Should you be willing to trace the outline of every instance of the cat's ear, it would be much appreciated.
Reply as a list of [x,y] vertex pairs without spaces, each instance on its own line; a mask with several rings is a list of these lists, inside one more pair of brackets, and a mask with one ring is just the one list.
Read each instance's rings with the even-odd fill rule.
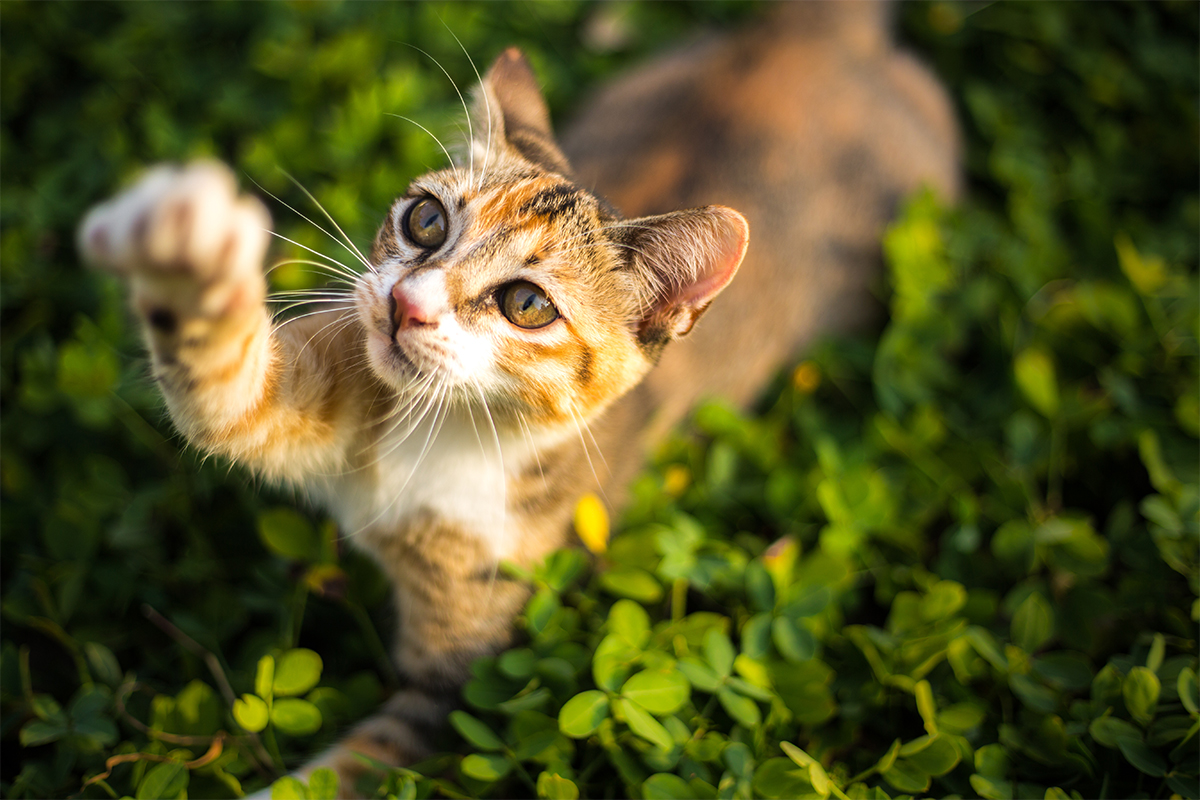
[[670,340],[688,334],[712,301],[732,280],[743,259],[749,240],[749,225],[740,213],[724,206],[708,206],[623,222],[619,228],[622,232],[620,244],[629,251],[630,265],[643,300],[641,317],[636,321],[638,339],[644,347],[655,349]]
[[570,176],[570,166],[554,139],[548,109],[530,64],[518,48],[512,47],[500,54],[483,78],[472,115],[474,144],[486,152],[489,147],[506,146],[524,158],[547,170]]

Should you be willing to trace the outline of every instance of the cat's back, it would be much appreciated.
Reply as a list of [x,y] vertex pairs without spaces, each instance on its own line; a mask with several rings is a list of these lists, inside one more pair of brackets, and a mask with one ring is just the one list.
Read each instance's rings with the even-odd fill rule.
[[750,247],[739,273],[690,336],[669,348],[633,403],[657,408],[662,424],[670,424],[703,394],[722,394],[741,404],[752,400],[779,366],[818,334],[860,324],[873,310],[868,289],[878,272],[881,233],[903,196],[927,183],[946,201],[959,194],[959,139],[951,104],[931,73],[891,43],[887,5],[861,2],[818,2],[775,5],[757,24],[736,34],[710,36],[633,71],[592,98],[561,139],[581,183],[594,187],[629,217],[718,202],[740,210],[750,222]]

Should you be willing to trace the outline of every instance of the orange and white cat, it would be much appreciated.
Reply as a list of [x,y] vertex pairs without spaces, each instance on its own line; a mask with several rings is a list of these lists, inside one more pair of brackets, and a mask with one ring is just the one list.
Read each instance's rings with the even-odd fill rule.
[[644,376],[668,341],[684,335],[737,271],[748,242],[747,222],[733,210],[714,206],[623,222],[596,196],[576,185],[550,133],[548,114],[527,61],[514,49],[501,55],[482,83],[469,165],[421,176],[396,201],[377,235],[351,303],[283,325],[271,323],[262,271],[270,223],[259,201],[238,195],[230,170],[214,163],[155,168],[130,190],[90,212],[81,229],[81,248],[90,262],[128,277],[145,330],[156,378],[176,426],[199,448],[226,456],[270,480],[295,486],[332,513],[352,542],[371,550],[395,583],[401,623],[395,657],[410,687],[390,704],[395,711],[358,732],[353,747],[389,762],[403,762],[424,752],[414,729],[440,722],[472,659],[505,646],[529,589],[497,575],[499,559],[532,565],[568,541],[570,515],[581,491],[595,481],[581,430]]
[[[348,793],[361,766],[352,751],[399,765],[427,755],[427,732],[442,725],[473,658],[505,647],[529,589],[496,573],[499,559],[530,565],[568,541],[573,508],[582,493],[602,486],[613,498],[642,459],[642,442],[676,420],[702,394],[722,391],[742,403],[752,398],[776,368],[817,332],[862,317],[860,295],[873,271],[881,229],[898,198],[927,181],[950,197],[957,191],[957,137],[949,107],[932,78],[891,46],[875,7],[852,3],[783,9],[762,27],[669,56],[607,91],[567,136],[572,163],[556,143],[535,77],[518,51],[502,53],[479,86],[469,151],[459,164],[415,179],[385,218],[350,297],[315,314],[275,325],[265,304],[263,265],[271,223],[258,200],[239,195],[229,169],[214,163],[155,168],[132,188],[91,212],[80,229],[80,248],[91,263],[128,278],[162,392],[176,426],[200,449],[228,457],[270,480],[294,486],[337,519],[344,535],[373,554],[393,581],[400,622],[394,654],[407,686],[319,762],[335,766]],[[624,219],[592,189],[598,185],[640,216]],[[750,241],[747,217],[716,202],[745,209],[757,236],[742,277],[734,281]],[[692,328],[726,286],[704,324]]]

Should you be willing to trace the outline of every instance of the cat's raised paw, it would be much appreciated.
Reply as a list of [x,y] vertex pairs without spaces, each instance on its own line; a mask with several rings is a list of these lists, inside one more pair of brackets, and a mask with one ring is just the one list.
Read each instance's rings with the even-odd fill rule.
[[258,274],[269,241],[270,217],[260,202],[251,196],[238,196],[234,174],[221,163],[203,160],[184,167],[156,166],[129,189],[90,211],[78,232],[80,252],[94,266],[138,280],[192,278],[203,284],[237,276]]

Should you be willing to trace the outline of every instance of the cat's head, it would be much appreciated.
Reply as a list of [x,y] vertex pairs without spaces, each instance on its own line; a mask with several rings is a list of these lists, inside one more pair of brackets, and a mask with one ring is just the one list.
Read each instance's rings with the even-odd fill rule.
[[369,362],[379,379],[401,391],[436,392],[453,401],[487,405],[498,417],[519,416],[531,424],[553,424],[591,416],[639,382],[671,340],[686,335],[713,299],[734,278],[748,242],[745,218],[731,209],[713,206],[624,221],[593,193],[573,182],[569,165],[552,137],[547,108],[527,61],[513,48],[498,58],[480,85],[471,122],[471,149],[460,165],[418,177],[394,204],[376,238],[371,256],[373,270],[362,277],[356,290],[357,313],[366,330]]

